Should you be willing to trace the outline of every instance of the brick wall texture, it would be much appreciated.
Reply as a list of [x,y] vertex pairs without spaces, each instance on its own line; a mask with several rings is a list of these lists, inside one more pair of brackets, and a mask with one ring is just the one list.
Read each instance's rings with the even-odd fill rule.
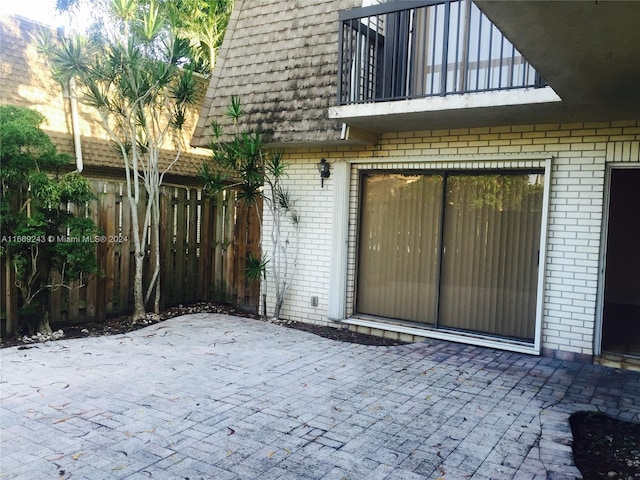
[[[543,165],[545,159],[552,158],[546,268],[543,297],[542,328],[542,351],[589,356],[593,354],[598,303],[603,227],[606,220],[605,199],[608,165],[640,165],[640,120],[597,123],[548,124],[439,130],[382,134],[377,145],[370,147],[318,147],[286,149],[286,160],[290,163],[288,184],[301,218],[298,271],[284,306],[282,317],[307,322],[326,323],[329,283],[333,190],[333,178],[327,179],[322,189],[315,164],[324,156],[330,163],[347,162],[351,165],[349,216],[347,313],[353,312],[356,242],[358,218],[358,170],[372,168],[457,168],[472,169],[534,167]],[[311,296],[319,296],[318,308],[311,305]],[[270,219],[265,217],[265,232],[269,229]],[[268,239],[265,235],[265,249],[269,252]]]

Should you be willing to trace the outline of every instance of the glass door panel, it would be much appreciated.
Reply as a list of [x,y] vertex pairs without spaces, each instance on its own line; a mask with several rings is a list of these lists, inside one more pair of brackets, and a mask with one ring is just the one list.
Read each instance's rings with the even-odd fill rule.
[[533,341],[535,327],[539,241],[540,236],[543,190],[543,176],[538,174],[494,174],[474,175],[456,174],[447,176],[439,318],[438,326]]
[[437,304],[437,286],[443,175],[370,174],[362,178],[361,222],[360,226],[357,301],[357,311],[361,313],[431,324],[435,323]]

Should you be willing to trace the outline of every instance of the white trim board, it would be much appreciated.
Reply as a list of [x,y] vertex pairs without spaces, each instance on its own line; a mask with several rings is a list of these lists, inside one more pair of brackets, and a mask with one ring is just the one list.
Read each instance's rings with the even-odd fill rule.
[[535,355],[541,354],[534,345],[507,340],[493,339],[485,336],[468,333],[453,333],[449,331],[406,326],[380,320],[368,320],[356,317],[351,317],[339,323],[345,324],[417,336],[473,345]]

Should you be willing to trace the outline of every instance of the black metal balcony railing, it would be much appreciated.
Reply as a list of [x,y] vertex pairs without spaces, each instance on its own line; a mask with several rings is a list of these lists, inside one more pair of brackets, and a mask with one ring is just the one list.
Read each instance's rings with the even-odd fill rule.
[[409,99],[486,91],[546,86],[544,80],[471,0],[431,0],[427,1],[398,1],[340,12],[338,83],[338,105]]

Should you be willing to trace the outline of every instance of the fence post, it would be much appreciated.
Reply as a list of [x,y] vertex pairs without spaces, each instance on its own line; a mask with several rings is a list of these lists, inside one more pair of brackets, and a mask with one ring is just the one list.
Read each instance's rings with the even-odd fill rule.
[[5,327],[3,332],[0,332],[3,337],[8,337],[13,335],[17,328],[17,318],[18,314],[17,309],[18,300],[17,289],[15,285],[15,274],[13,270],[11,258],[8,254],[2,257],[4,268],[2,273],[5,287],[3,302],[5,309]]
[[205,195],[201,190],[201,194],[198,203],[200,210],[200,234],[199,243],[200,255],[198,267],[198,282],[197,286],[199,298],[204,301],[209,300],[209,291],[211,270],[213,266],[211,254],[211,243],[210,233],[211,218],[210,220],[211,210],[209,207],[211,203],[211,198]]

